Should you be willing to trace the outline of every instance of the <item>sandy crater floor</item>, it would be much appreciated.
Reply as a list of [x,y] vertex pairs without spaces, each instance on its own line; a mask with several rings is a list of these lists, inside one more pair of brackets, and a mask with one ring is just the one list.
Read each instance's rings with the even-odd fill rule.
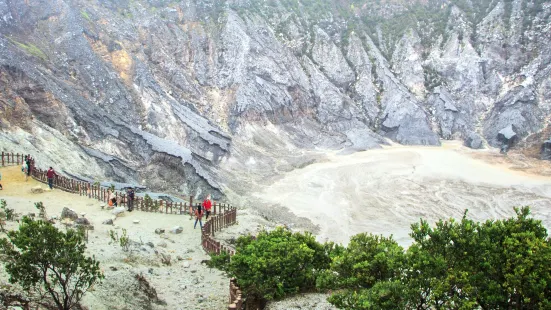
[[[551,177],[526,173],[518,170],[519,162],[497,155],[492,150],[480,151],[468,150],[456,142],[449,142],[440,147],[413,147],[395,146],[347,155],[330,154],[329,161],[312,165],[288,173],[279,181],[252,195],[258,200],[270,205],[286,207],[297,216],[308,218],[320,228],[319,239],[346,243],[351,236],[361,232],[369,232],[386,235],[392,235],[405,247],[412,242],[408,235],[411,224],[423,218],[432,223],[441,218],[461,217],[465,209],[469,209],[469,215],[477,220],[496,219],[514,215],[513,206],[531,205],[533,215],[544,222],[547,228],[551,228]],[[535,171],[534,167],[526,164],[530,171]]]

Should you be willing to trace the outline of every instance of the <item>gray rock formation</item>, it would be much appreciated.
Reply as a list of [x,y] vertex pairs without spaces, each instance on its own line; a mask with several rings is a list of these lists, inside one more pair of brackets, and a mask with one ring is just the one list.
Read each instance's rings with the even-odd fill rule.
[[61,216],[62,219],[68,218],[73,220],[77,220],[79,218],[77,213],[76,212],[69,209],[65,207],[62,211]]
[[155,191],[198,196],[210,193],[216,198],[229,189],[240,193],[259,180],[312,162],[310,150],[339,149],[348,152],[378,147],[389,139],[402,144],[440,145],[439,139],[463,139],[470,148],[516,146],[498,136],[501,130],[513,125],[518,140],[542,131],[551,112],[551,6],[542,1],[523,0],[483,2],[451,0],[439,3],[416,1],[406,4],[385,1],[360,7],[348,1],[327,1],[333,10],[325,11],[308,2],[295,6],[276,0],[264,5],[253,1],[218,1],[196,0],[174,3],[162,1],[50,1],[0,0],[0,149],[34,154],[40,167],[52,165],[62,173],[90,181],[103,180],[126,186],[147,186]]

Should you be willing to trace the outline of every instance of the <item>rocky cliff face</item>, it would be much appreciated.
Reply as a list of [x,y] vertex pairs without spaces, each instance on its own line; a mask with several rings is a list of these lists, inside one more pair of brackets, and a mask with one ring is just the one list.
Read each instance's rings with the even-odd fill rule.
[[[471,1],[451,0],[362,2],[353,0],[341,1],[231,1],[99,0],[95,1],[65,0],[0,0],[0,146],[5,150],[20,149],[37,154],[40,162],[57,164],[62,171],[88,178],[105,178],[148,185],[158,190],[199,194],[205,190],[220,195],[225,188],[240,189],[252,169],[264,177],[311,162],[311,150],[330,149],[364,150],[385,143],[385,137],[402,144],[439,145],[439,139],[461,138],[472,148],[510,146],[545,129],[551,110],[551,4],[541,0]],[[513,140],[498,139],[499,132],[510,127],[516,136]]]

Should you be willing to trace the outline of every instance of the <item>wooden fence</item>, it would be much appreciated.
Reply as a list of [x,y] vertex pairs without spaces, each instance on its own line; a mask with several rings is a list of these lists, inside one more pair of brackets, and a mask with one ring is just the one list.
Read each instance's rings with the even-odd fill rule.
[[2,166],[15,165],[23,164],[23,159],[24,161],[25,154],[2,152],[1,155],[1,162]]
[[231,206],[228,211],[211,217],[207,221],[203,226],[202,231],[202,244],[203,248],[207,253],[212,254],[221,254],[222,252],[226,252],[232,255],[236,252],[232,249],[225,246],[218,241],[217,242],[214,238],[215,233],[222,230],[222,229],[235,224],[236,222],[237,210]]
[[237,280],[233,277],[230,281],[230,294],[228,310],[233,310],[242,309],[244,304],[243,303],[243,299],[242,292],[238,286],[237,285]]

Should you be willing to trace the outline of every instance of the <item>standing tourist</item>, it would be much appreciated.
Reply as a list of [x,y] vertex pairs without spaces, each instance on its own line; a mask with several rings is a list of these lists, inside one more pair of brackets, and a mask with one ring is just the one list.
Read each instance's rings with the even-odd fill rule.
[[25,180],[26,181],[28,180],[28,176],[27,172],[28,168],[27,159],[29,157],[25,156],[25,158],[22,164],[21,169],[22,173],[24,174]]
[[197,222],[201,223],[200,224],[200,228],[202,229],[202,220],[203,212],[201,204],[197,204],[197,207],[195,211],[196,220],[194,226],[194,230],[196,227]]
[[208,220],[208,218],[211,213],[212,204],[211,200],[211,196],[212,195],[208,194],[205,200],[204,200],[202,205],[205,211],[206,215],[206,219]]
[[28,178],[31,174],[33,163],[33,161],[30,155],[27,155],[26,158],[26,163],[27,169],[26,174],[27,172],[26,181]]
[[0,171],[0,190],[3,190],[2,183],[1,185],[2,176]]
[[47,172],[47,177],[48,183],[50,190],[53,190],[53,185],[54,177],[57,177],[57,175],[53,168],[51,166]]
[[133,188],[129,188],[127,191],[127,207],[129,212],[132,212],[133,210],[133,206],[135,195],[134,190]]

